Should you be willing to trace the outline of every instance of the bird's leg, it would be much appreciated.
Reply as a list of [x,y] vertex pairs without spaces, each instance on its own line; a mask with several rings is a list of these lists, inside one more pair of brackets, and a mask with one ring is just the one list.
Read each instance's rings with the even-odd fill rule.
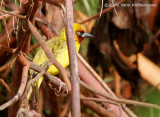
[[53,87],[50,83],[49,85],[52,90],[54,90],[56,96],[61,96],[58,94],[57,93],[61,92],[61,91],[63,84],[66,88],[66,92],[65,90],[66,93],[64,94],[68,94],[68,89],[65,83],[63,82],[59,79],[58,78],[59,84],[58,90],[57,88],[53,88]]
[[59,82],[60,86],[59,84],[59,90],[56,92],[59,93],[60,92],[63,85],[66,87],[66,94],[68,94],[68,89],[65,83],[63,81],[62,83],[60,79],[58,79],[60,83]]

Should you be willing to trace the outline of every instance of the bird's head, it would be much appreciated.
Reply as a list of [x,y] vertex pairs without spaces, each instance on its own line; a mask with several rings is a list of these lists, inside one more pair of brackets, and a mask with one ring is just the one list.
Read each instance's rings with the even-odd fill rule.
[[74,28],[75,36],[75,40],[79,42],[80,43],[85,39],[83,38],[92,37],[93,37],[91,34],[84,32],[84,30],[82,26],[80,24],[74,23]]

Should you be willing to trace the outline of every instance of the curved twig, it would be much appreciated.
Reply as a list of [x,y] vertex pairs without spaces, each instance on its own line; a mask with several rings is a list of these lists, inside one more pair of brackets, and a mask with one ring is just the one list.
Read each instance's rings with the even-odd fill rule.
[[106,95],[106,94],[95,89],[89,85],[85,83],[82,81],[80,81],[80,84],[84,87],[93,92],[106,98],[119,103],[128,104],[139,105],[140,106],[153,108],[158,109],[160,110],[160,106],[159,106],[155,104],[146,103],[130,100],[117,98],[109,95]]
[[3,79],[0,79],[0,84],[1,84],[7,89],[10,94],[11,92],[11,90],[9,86],[5,83]]
[[65,70],[59,62],[57,61],[52,52],[49,48],[45,41],[44,41],[42,37],[36,29],[28,19],[28,24],[31,31],[31,32],[37,40],[46,54],[49,59],[52,60],[54,65],[59,71],[62,76],[62,77],[66,84],[69,90],[70,93],[71,90],[71,85],[66,73]]
[[25,89],[28,77],[29,64],[25,66],[24,65],[22,73],[22,77],[19,89],[16,95],[9,101],[0,106],[0,111],[3,110],[13,104],[17,101],[19,100],[23,93]]

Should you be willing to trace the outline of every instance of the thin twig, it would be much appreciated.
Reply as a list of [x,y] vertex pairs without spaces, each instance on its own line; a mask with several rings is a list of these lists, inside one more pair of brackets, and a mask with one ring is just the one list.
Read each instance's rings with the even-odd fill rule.
[[29,99],[31,95],[32,91],[29,90],[32,90],[31,84],[38,80],[40,78],[45,74],[49,67],[52,63],[53,62],[48,62],[47,67],[40,72],[35,78],[29,80],[29,82],[27,84],[26,90],[25,93],[24,97],[25,95],[28,99],[26,100],[30,100]]
[[[13,16],[12,19],[11,17],[7,23],[7,27],[9,35],[13,30],[13,23],[16,25],[17,24],[17,20],[15,20],[13,21]],[[7,46],[7,43],[5,41],[7,36],[8,36],[4,30],[0,36],[0,44],[4,46]],[[9,45],[11,45],[15,39],[13,39],[14,37],[10,35],[10,40]]]
[[59,71],[62,76],[62,77],[66,84],[69,90],[70,93],[71,90],[71,85],[68,77],[67,76],[67,75],[64,68],[62,66],[56,59],[52,52],[46,43],[43,39],[42,37],[36,29],[28,19],[28,24],[31,31],[31,32],[37,40],[46,54],[49,59],[52,60],[53,60],[53,64]]
[[69,97],[64,107],[62,112],[60,113],[60,117],[65,117],[67,115],[68,109],[69,111],[71,101]]
[[81,100],[83,105],[87,106],[89,108],[99,115],[103,117],[116,117],[116,115],[114,115],[111,111],[110,113],[109,109],[106,109],[101,106],[98,104],[90,100],[85,100],[87,98],[85,96],[81,95],[81,99],[85,99],[83,100]]
[[6,78],[10,71],[12,67],[10,66],[12,65],[8,66],[7,67],[5,71],[2,75],[3,78]]
[[8,47],[1,45],[0,46],[0,51],[3,50],[4,52],[4,50],[11,53],[15,53],[16,49],[12,49]]
[[[3,20],[2,18],[2,21],[4,25],[7,36],[8,37],[7,40],[8,48],[9,46],[10,36],[9,35],[7,26],[6,19],[5,17]],[[0,14],[2,15],[4,13],[2,13],[1,9],[2,11],[2,6],[3,0],[1,2],[1,6],[0,11],[1,11]]]
[[16,57],[13,57],[11,60],[1,67],[0,68],[0,72],[4,71],[7,67],[12,65],[14,63],[16,59]]
[[[10,12],[6,12],[9,14],[5,14],[1,16],[0,15],[0,20],[6,18],[10,17],[14,15],[18,17],[20,17],[16,15],[24,13],[24,10],[16,10],[14,11]],[[4,11],[4,10],[3,9],[3,11]]]
[[22,75],[22,79],[20,85],[20,86],[16,95],[9,101],[0,106],[0,111],[3,110],[11,105],[12,105],[17,101],[19,100],[23,93],[25,89],[28,77],[28,75],[29,65],[27,65],[23,67]]
[[106,95],[106,94],[95,89],[89,85],[85,83],[82,81],[80,81],[80,84],[84,87],[93,92],[104,97],[113,101],[115,101],[119,103],[128,104],[138,105],[141,106],[151,108],[160,109],[160,106],[159,106],[155,104],[146,103],[130,100],[117,98],[109,95]]
[[8,17],[11,16],[15,16],[22,19],[26,19],[26,16],[18,15],[23,12],[25,11],[23,10],[17,10],[10,12],[0,9],[1,13],[2,12],[7,14],[0,16],[0,20],[2,16],[2,18],[7,18],[5,15],[8,14]]
[[108,103],[116,105],[120,105],[120,103],[114,102],[116,101],[102,99],[94,98],[85,97],[81,97],[81,100],[84,101],[89,101],[102,102]]
[[[24,56],[19,55],[18,58],[18,60],[22,63],[20,64],[27,65],[25,64],[30,64],[30,69],[37,71],[35,72],[40,72],[44,70],[45,70],[45,68],[36,64],[25,59]],[[51,75],[50,73],[46,72],[45,73],[45,77],[49,79],[53,84],[54,85],[58,87],[61,86],[61,91],[66,91],[66,93],[68,89],[67,89],[65,84],[56,77]]]
[[0,78],[0,84],[1,84],[7,89],[10,94],[11,92],[11,90],[9,86],[5,83],[3,79]]

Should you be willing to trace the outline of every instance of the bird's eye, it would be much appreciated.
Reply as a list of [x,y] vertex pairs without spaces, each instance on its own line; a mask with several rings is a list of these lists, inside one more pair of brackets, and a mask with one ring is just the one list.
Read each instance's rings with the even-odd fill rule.
[[78,36],[82,35],[80,34],[82,33],[78,31],[76,32]]

